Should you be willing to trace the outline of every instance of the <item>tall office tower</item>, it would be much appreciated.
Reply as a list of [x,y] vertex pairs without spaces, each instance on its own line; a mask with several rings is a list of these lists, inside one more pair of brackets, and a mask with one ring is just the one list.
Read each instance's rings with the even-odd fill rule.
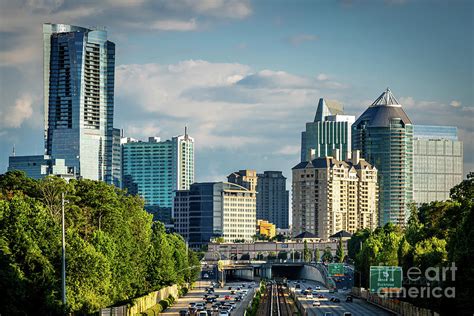
[[115,44],[107,40],[107,32],[103,30],[93,30],[76,26],[61,24],[49,24],[43,24],[44,65],[45,148],[46,154],[56,159],[64,159],[67,166],[74,168],[75,176],[118,184],[117,173],[112,166],[113,162],[120,158],[114,157],[114,137],[113,121],[114,107],[114,86]]
[[159,137],[149,137],[148,142],[139,141],[129,138],[122,138],[122,160],[123,186],[130,194],[138,194],[144,198],[146,210],[153,214],[155,220],[163,221],[166,225],[171,223],[174,190],[184,190],[189,189],[190,184],[194,182],[194,139],[187,134],[186,131],[185,135],[174,137],[171,140],[161,141]]
[[173,210],[175,231],[183,236],[188,242],[190,247],[194,249],[199,249],[203,246],[209,243],[212,238],[219,237],[223,237],[226,242],[238,240],[251,241],[256,231],[256,193],[234,183],[220,182],[213,182],[211,183],[195,183],[191,185],[189,190],[180,190],[175,193]]
[[417,204],[428,203],[436,200],[441,201],[446,200],[450,198],[450,189],[462,181],[463,177],[463,143],[458,140],[457,128],[452,126],[438,126],[414,125],[414,157],[413,161],[414,177],[413,189],[414,193],[414,200]]
[[361,155],[378,169],[379,179],[379,198],[380,226],[389,222],[404,226],[409,217],[409,204],[413,202],[413,125],[399,103],[388,88],[387,88],[356,121],[352,126],[353,148],[361,151]]
[[339,160],[339,154],[337,150],[335,157],[329,156],[299,163],[293,168],[292,191],[293,229],[292,234],[295,236],[306,231],[315,234],[318,238],[325,239],[337,232],[343,230],[353,233],[359,229],[369,228],[374,230],[378,224],[378,198],[377,169],[363,159],[359,159],[359,151],[353,151],[353,159],[346,161]]
[[351,126],[355,120],[355,116],[346,115],[342,115],[342,108],[338,103],[327,101],[322,98],[319,101],[314,121],[306,123],[306,131],[302,132],[301,145],[301,161],[307,161],[314,157],[323,157],[331,155],[334,149],[339,149],[342,154],[342,159],[347,159],[350,157],[351,145]]
[[228,182],[237,184],[246,188],[251,191],[255,191],[256,190],[257,182],[257,174],[255,170],[239,170],[238,172],[234,172],[230,174],[227,178],[228,178]]
[[278,228],[285,229],[289,228],[289,192],[286,188],[286,177],[283,176],[281,171],[264,171],[264,174],[257,174],[257,185],[256,189],[257,193],[257,219],[261,219],[266,220],[274,224]]

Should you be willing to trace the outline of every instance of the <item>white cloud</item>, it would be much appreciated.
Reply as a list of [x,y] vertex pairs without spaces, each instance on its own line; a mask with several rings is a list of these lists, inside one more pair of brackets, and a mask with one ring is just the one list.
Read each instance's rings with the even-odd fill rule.
[[318,74],[316,78],[317,78],[317,80],[321,81],[325,81],[329,79],[329,76],[323,73],[319,73],[321,74]]
[[[147,126],[144,122],[153,122],[152,127],[159,127],[163,133],[162,137],[169,137],[179,133],[184,125],[188,125],[191,134],[202,147],[219,147],[234,148],[265,143],[274,148],[281,145],[281,139],[269,139],[269,134],[276,133],[280,134],[289,129],[304,125],[306,113],[313,117],[313,109],[318,97],[322,95],[321,89],[327,89],[316,78],[300,76],[282,71],[269,70],[255,71],[246,65],[234,63],[212,63],[201,60],[188,60],[169,65],[153,64],[140,65],[136,64],[118,66],[116,72],[116,103],[122,105],[118,111],[123,119],[127,116],[127,132],[131,133],[131,137],[143,137]],[[285,154],[288,150],[296,148],[285,147]]]
[[452,100],[450,103],[451,106],[457,108],[461,106],[461,102],[456,100]]
[[197,23],[195,19],[194,18],[186,21],[180,20],[159,20],[151,24],[151,29],[161,30],[164,31],[189,31],[196,30],[197,28]]
[[30,95],[26,94],[16,100],[15,104],[11,106],[0,112],[0,120],[3,126],[7,128],[17,128],[21,126],[23,122],[31,117],[33,113],[33,99]]
[[299,154],[300,150],[300,146],[298,145],[286,145],[279,148],[275,151],[275,154],[293,156]]

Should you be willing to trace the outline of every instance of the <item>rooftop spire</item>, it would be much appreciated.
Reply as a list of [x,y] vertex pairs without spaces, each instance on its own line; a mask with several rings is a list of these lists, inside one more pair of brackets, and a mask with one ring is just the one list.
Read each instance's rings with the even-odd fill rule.
[[332,115],[324,99],[322,98],[319,99],[317,110],[316,113],[314,120],[314,122],[320,121],[324,121],[326,116]]
[[387,87],[385,91],[372,103],[371,107],[380,106],[400,106],[400,104],[393,94],[392,94],[391,90]]

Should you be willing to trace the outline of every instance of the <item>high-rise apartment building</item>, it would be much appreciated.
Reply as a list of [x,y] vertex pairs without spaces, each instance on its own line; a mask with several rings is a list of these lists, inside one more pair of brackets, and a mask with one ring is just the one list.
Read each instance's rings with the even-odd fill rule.
[[281,171],[264,171],[264,174],[257,174],[257,184],[256,188],[257,194],[257,218],[266,220],[274,224],[278,228],[285,229],[289,228],[289,192],[286,188],[286,177],[284,177]]
[[122,138],[122,160],[123,186],[131,194],[138,194],[144,198],[145,202],[145,207],[150,213],[154,214],[154,219],[169,224],[171,221],[174,192],[176,190],[184,190],[189,189],[190,185],[194,182],[194,139],[188,135],[186,130],[185,135],[174,137],[170,140],[162,141],[157,137],[150,137],[148,142],[140,141],[129,138]]
[[225,242],[229,242],[239,240],[251,241],[256,231],[256,193],[234,183],[220,182],[215,182],[211,183],[195,183],[191,185],[189,190],[177,190],[174,199],[173,213],[174,215],[174,227],[176,232],[182,235],[193,249],[198,249],[209,243],[212,238],[223,237]]
[[120,170],[119,157],[113,157],[121,152],[116,150],[118,145],[117,136],[118,131],[113,129],[114,99],[115,44],[107,40],[107,32],[103,30],[93,30],[81,27],[63,24],[48,24],[43,24],[44,89],[45,125],[45,153],[55,159],[64,159],[67,166],[73,168],[75,176],[95,180],[100,180],[120,186]]
[[441,201],[449,199],[450,189],[462,181],[463,175],[463,143],[458,140],[457,128],[452,126],[440,126],[414,125],[414,157],[413,162],[414,178],[413,188],[414,200],[417,204],[428,203],[436,200]]
[[292,233],[294,237],[303,232],[309,232],[315,234],[318,238],[325,239],[337,232],[343,230],[353,233],[359,229],[367,228],[374,229],[378,224],[378,198],[377,169],[363,159],[359,159],[359,151],[353,151],[353,159],[345,161],[338,160],[339,154],[337,150],[335,157],[329,156],[299,163],[293,168],[292,191],[292,206],[293,214]]
[[331,155],[334,149],[338,149],[342,155],[342,159],[347,159],[350,157],[351,145],[351,127],[356,117],[348,115],[343,115],[342,108],[338,103],[327,101],[322,98],[319,101],[314,121],[306,123],[306,130],[302,132],[301,145],[301,162],[310,160],[313,157],[323,157]]
[[234,172],[230,174],[227,178],[228,178],[228,182],[237,184],[246,188],[251,191],[255,191],[257,186],[257,180],[258,182],[257,174],[255,170],[239,170],[238,172]]
[[380,225],[384,225],[388,222],[404,226],[409,218],[409,204],[413,202],[413,125],[400,104],[389,89],[386,89],[356,121],[352,126],[353,149],[361,150],[361,156],[368,162],[372,164],[377,168],[379,177],[379,199]]

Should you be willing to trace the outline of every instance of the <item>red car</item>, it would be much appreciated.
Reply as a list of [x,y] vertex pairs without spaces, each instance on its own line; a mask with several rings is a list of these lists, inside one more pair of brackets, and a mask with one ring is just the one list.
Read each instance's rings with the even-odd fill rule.
[[225,295],[224,299],[226,300],[230,300],[231,298],[231,296],[227,295]]

